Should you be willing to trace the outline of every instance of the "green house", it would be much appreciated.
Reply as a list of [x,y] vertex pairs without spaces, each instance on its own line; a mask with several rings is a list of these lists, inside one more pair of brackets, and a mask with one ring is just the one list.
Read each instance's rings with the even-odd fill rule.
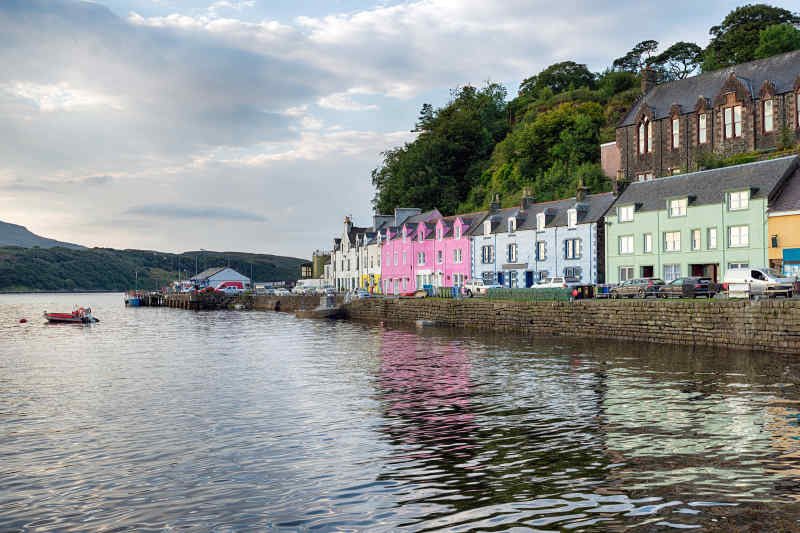
[[606,215],[605,261],[608,282],[616,283],[637,277],[659,277],[667,281],[684,276],[705,276],[721,281],[727,268],[746,266],[769,266],[767,209],[780,194],[787,181],[798,175],[800,158],[792,156],[777,159],[632,183],[620,195]]

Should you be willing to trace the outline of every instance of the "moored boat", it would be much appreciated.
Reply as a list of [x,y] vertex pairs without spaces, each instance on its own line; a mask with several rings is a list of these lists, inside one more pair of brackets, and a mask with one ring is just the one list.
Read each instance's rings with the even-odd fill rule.
[[78,307],[76,306],[71,313],[49,313],[44,311],[43,316],[51,323],[79,323],[83,324],[99,322],[97,318],[92,315],[92,311],[90,307]]

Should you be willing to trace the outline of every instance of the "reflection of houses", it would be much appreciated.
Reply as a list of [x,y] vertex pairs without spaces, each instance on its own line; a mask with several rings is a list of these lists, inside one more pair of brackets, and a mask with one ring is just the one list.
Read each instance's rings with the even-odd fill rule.
[[603,260],[603,216],[615,199],[610,193],[589,195],[581,185],[575,198],[535,204],[527,191],[519,207],[500,209],[497,199],[491,206],[487,217],[471,231],[473,267],[474,276],[488,283],[497,283],[510,287],[531,287],[536,281],[549,276],[564,276],[575,277],[586,283],[602,282],[604,278]]
[[661,277],[667,281],[683,276],[706,276],[719,280],[727,268],[750,266],[764,266],[768,264],[767,219],[768,207],[774,205],[787,181],[797,174],[798,158],[794,156],[676,176],[629,185],[606,216],[607,230],[606,262],[609,282],[619,282],[636,277]]
[[245,288],[249,287],[250,279],[242,275],[229,267],[216,267],[207,269],[190,278],[193,285],[199,289],[211,286],[216,287],[224,282],[242,282]]

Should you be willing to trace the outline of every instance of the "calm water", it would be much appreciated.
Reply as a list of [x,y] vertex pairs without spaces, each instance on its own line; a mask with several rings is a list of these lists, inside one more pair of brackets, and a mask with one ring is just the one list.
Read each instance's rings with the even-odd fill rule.
[[[371,324],[299,320],[285,313],[199,312],[164,309],[124,309],[121,295],[0,295],[0,531],[434,531],[663,531],[690,528],[725,531],[729,524],[779,524],[794,531],[800,517],[800,364],[787,357],[627,344],[551,342],[467,332],[398,329]],[[44,325],[40,312],[70,310],[73,303],[90,304],[102,322],[89,327]]]

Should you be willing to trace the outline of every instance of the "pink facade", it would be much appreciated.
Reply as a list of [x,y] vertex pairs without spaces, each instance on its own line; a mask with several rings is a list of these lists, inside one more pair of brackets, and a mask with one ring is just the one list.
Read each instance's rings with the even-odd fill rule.
[[428,222],[405,224],[394,234],[390,232],[382,247],[381,277],[383,284],[384,294],[398,294],[414,291],[426,285],[449,287],[456,285],[461,286],[470,274],[471,256],[471,248],[467,234],[470,220],[457,216],[436,219]]

